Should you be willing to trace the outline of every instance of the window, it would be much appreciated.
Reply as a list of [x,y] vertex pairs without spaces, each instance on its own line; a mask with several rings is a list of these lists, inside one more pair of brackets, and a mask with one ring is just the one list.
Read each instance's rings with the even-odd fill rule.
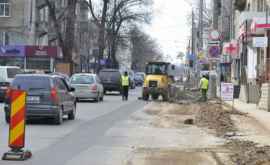
[[266,2],[265,0],[261,0],[257,2],[257,11],[260,12],[264,11],[265,10]]
[[16,87],[16,88],[20,87],[20,89],[28,91],[33,90],[49,90],[50,88],[50,81],[49,79],[45,77],[33,76],[18,76],[20,77],[16,77],[12,83],[12,87]]
[[10,4],[9,0],[0,0],[0,17],[6,17],[10,16]]
[[59,79],[61,78],[56,78],[56,81],[57,85],[56,85],[59,90],[61,90],[66,91],[67,89],[66,85],[64,84],[63,80]]
[[66,0],[61,0],[61,6],[62,8],[66,7]]
[[9,37],[8,32],[0,32],[0,45],[9,45]]
[[17,74],[21,74],[22,72],[20,69],[16,68],[7,68],[7,74],[8,78],[14,78]]
[[71,80],[71,84],[92,84],[96,81],[94,81],[94,77],[93,76],[83,75],[76,75],[72,76]]

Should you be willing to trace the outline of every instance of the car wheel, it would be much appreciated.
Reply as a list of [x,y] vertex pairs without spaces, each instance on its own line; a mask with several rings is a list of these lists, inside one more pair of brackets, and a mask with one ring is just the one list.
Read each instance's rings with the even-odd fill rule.
[[74,103],[72,110],[68,115],[68,119],[70,120],[74,120],[75,119],[76,111],[76,106]]
[[10,122],[10,116],[9,115],[5,115],[5,120],[8,125]]
[[58,114],[56,116],[54,120],[54,123],[57,125],[61,125],[63,122],[63,108],[59,108]]
[[94,97],[94,101],[96,102],[99,102],[100,98],[98,95],[95,99]]

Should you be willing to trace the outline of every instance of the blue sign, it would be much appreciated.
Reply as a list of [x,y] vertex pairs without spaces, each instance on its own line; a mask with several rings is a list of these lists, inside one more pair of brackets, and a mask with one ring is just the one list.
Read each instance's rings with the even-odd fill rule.
[[186,56],[187,60],[191,61],[195,61],[195,57],[196,57],[194,54],[190,53],[189,52]]
[[208,54],[209,52],[209,58],[212,59],[219,59],[220,57],[221,51],[219,46],[213,46],[209,47]]
[[4,57],[24,57],[25,55],[25,46],[14,46],[8,45],[6,46],[0,46],[0,58],[1,56]]
[[105,65],[106,63],[106,59],[101,59],[100,62],[101,65]]

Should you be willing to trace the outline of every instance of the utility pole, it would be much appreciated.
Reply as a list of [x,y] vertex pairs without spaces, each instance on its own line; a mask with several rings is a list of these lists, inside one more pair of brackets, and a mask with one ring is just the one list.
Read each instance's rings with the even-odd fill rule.
[[204,48],[203,47],[203,16],[204,4],[204,0],[200,0],[199,9],[199,41],[200,49]]
[[192,37],[191,42],[191,52],[193,56],[195,53],[195,27],[194,16],[195,18],[194,13],[192,9],[192,27],[191,34],[192,32],[191,37]]

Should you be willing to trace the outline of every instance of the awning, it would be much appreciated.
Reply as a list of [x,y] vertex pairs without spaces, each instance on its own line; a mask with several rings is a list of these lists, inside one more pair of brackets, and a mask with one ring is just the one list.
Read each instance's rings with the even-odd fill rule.
[[262,34],[261,35],[265,33],[265,29],[270,29],[270,16],[267,20],[266,17],[256,17],[258,18],[253,18],[251,26],[251,32],[254,34],[258,35]]

